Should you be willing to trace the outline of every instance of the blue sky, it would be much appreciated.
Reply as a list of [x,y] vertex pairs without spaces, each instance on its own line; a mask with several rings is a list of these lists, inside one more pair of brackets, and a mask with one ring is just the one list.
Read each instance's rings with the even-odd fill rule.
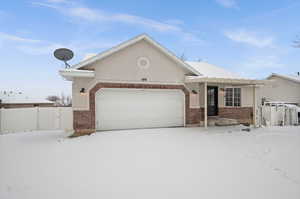
[[71,94],[71,82],[64,81],[58,74],[58,70],[63,68],[63,64],[56,60],[52,54],[54,49],[61,47],[71,48],[75,53],[75,57],[71,60],[70,64],[78,63],[88,53],[97,53],[142,33],[147,33],[157,41],[178,55],[184,54],[188,60],[196,60],[200,59],[252,78],[262,78],[273,72],[288,74],[294,73],[300,70],[300,49],[292,48],[292,42],[300,32],[300,0],[284,0],[280,1],[268,0],[233,0],[157,1],[125,0],[127,1],[103,0],[99,1],[85,0],[20,0],[16,1],[2,1],[0,9],[0,39],[1,67],[0,90],[7,90],[22,91],[33,97],[44,97],[48,95],[64,93]]

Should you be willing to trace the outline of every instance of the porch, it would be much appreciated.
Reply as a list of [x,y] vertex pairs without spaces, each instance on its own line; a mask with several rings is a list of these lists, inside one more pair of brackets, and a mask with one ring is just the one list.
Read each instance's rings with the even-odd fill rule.
[[185,82],[190,91],[190,125],[199,125],[205,127],[215,125],[251,124],[256,124],[257,105],[256,90],[258,86],[264,84],[264,80],[236,79],[203,77],[201,76],[187,76]]

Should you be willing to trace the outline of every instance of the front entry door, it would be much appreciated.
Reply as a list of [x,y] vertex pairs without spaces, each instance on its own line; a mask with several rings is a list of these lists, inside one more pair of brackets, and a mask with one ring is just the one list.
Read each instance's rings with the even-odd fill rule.
[[207,115],[210,116],[214,116],[218,115],[218,87],[212,86],[208,86],[207,89]]

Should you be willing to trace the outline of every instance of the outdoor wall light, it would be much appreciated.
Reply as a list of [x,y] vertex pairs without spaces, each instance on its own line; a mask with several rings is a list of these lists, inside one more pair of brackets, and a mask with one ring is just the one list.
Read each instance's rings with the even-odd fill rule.
[[193,95],[194,94],[198,94],[199,93],[195,90],[192,90]]
[[80,94],[83,95],[86,93],[85,90],[85,88],[81,88],[80,90]]

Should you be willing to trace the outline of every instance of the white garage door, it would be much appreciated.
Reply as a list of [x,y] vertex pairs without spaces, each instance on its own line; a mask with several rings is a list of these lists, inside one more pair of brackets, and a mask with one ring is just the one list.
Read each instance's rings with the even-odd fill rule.
[[184,126],[184,95],[181,90],[155,89],[130,89],[102,88],[96,94],[96,126],[97,130],[127,129],[142,128],[165,127]]

